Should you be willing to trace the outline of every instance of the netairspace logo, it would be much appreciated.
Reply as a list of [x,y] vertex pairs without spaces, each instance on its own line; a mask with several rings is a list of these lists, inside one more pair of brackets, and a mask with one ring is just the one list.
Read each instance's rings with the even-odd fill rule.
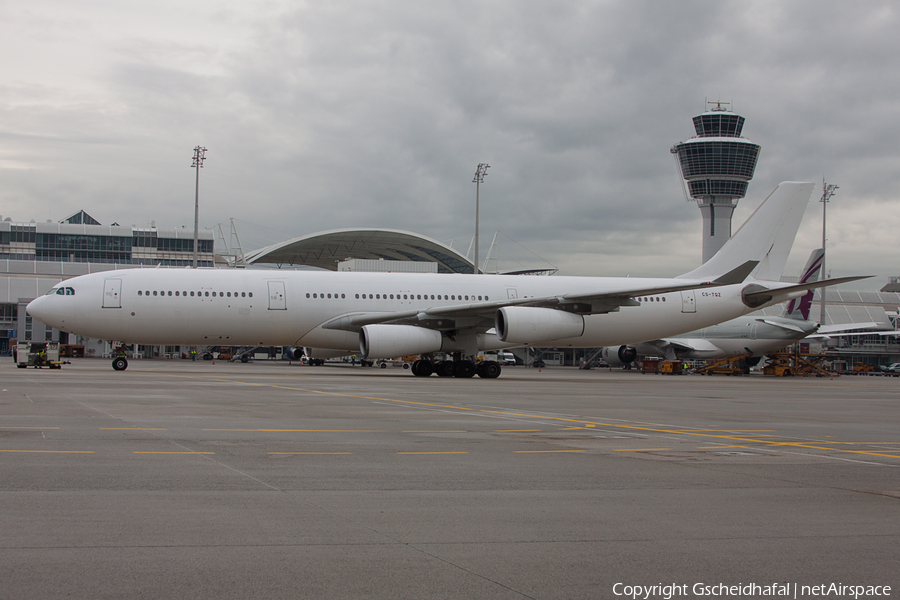
[[701,582],[692,584],[659,584],[647,586],[616,583],[613,587],[613,593],[617,596],[627,597],[633,600],[647,600],[660,598],[666,600],[683,597],[703,598],[708,597],[718,598],[727,597],[783,597],[796,599],[812,597],[817,598],[851,598],[855,600],[863,598],[891,597],[892,586],[848,585],[837,583],[810,585],[803,585],[795,583],[747,584],[728,585],[723,583],[711,584]]

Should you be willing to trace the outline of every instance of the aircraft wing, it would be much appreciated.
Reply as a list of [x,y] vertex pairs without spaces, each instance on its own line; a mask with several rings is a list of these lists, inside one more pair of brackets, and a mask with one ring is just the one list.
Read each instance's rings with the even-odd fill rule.
[[[853,332],[865,329],[874,329],[885,326],[885,323],[871,322],[863,322],[859,323],[852,323],[834,324],[820,327],[815,335],[807,336],[816,339],[828,339],[832,337],[837,337],[842,335],[853,334]],[[900,332],[892,331],[885,331],[875,332],[867,331],[855,335],[880,335],[885,336],[900,335]]]
[[730,285],[742,282],[756,265],[757,261],[748,261],[742,265],[712,281],[694,280],[667,280],[666,284],[653,287],[625,288],[598,293],[585,293],[523,298],[484,302],[474,302],[406,311],[349,314],[338,317],[321,325],[326,329],[359,331],[363,326],[384,323],[401,323],[440,328],[442,319],[467,320],[466,326],[493,326],[495,311],[501,308],[512,306],[524,306],[549,308],[582,314],[597,314],[615,311],[622,306],[640,306],[634,297]]
[[646,343],[651,344],[662,350],[671,347],[683,351],[691,351],[701,353],[712,353],[721,352],[720,348],[716,346],[708,340],[700,338],[682,338],[665,338]]
[[800,326],[790,322],[786,319],[777,320],[772,318],[767,318],[766,317],[755,319],[759,322],[767,324],[790,332],[805,333],[806,331]]

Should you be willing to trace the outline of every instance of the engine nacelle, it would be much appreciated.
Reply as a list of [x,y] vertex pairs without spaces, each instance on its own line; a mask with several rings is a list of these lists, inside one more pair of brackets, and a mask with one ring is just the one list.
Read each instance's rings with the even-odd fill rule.
[[603,347],[601,351],[601,357],[605,362],[611,366],[624,366],[633,362],[637,357],[637,352],[635,348],[629,346],[624,345],[618,346]]
[[304,351],[303,347],[285,347],[284,354],[287,359],[293,361],[297,361],[301,360],[304,355]]
[[442,346],[442,334],[438,331],[414,326],[404,325],[375,324],[363,326],[360,332],[360,348],[363,358],[389,358],[440,351]]
[[581,336],[584,332],[585,325],[583,316],[554,309],[531,307],[505,307],[498,310],[495,317],[495,329],[500,340],[507,343],[528,344]]

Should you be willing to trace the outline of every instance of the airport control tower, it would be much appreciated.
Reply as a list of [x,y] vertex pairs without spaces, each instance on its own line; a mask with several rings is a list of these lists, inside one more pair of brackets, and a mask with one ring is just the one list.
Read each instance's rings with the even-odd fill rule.
[[716,253],[731,236],[731,219],[738,200],[745,196],[748,184],[753,177],[761,146],[741,137],[744,118],[726,109],[724,102],[711,102],[717,106],[692,119],[697,136],[672,147],[671,152],[677,155],[682,175],[687,182],[689,194],[699,205],[703,219],[702,258],[704,263]]

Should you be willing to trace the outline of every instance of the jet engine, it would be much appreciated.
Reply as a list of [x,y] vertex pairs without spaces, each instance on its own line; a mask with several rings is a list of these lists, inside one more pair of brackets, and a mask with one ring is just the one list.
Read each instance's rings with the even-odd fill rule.
[[528,344],[581,336],[584,331],[584,316],[553,309],[532,307],[505,307],[498,310],[495,317],[495,329],[500,340],[509,343],[515,343]]
[[301,360],[304,355],[304,351],[303,347],[286,347],[284,353],[287,359],[293,361],[297,361]]
[[441,351],[443,337],[439,331],[407,325],[374,324],[364,326],[360,332],[360,348],[363,358],[388,358]]
[[635,348],[629,346],[623,345],[621,346],[615,346],[603,347],[601,351],[601,357],[605,362],[611,366],[624,366],[633,362],[637,357],[637,352]]

